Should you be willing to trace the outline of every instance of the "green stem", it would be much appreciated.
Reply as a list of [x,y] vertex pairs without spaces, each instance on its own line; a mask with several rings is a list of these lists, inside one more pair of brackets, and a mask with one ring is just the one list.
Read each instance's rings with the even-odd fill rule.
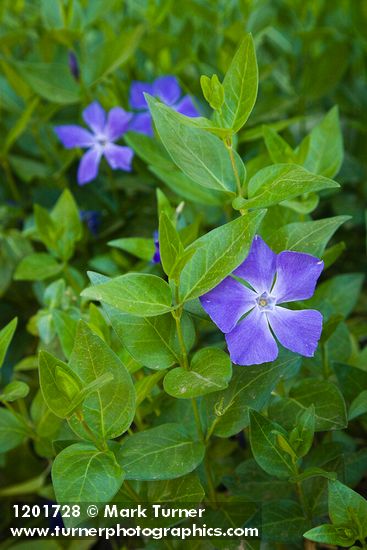
[[189,370],[189,366],[186,348],[183,336],[181,322],[181,315],[182,311],[178,310],[175,311],[171,313],[173,314],[176,324],[176,326],[179,343],[181,352],[181,365],[185,370]]
[[81,414],[76,413],[78,419],[85,431],[89,436],[92,441],[97,448],[103,451],[107,451],[107,446],[105,441],[102,442],[98,440],[94,434]]
[[21,195],[18,189],[14,178],[12,173],[11,168],[7,159],[4,159],[2,164],[6,177],[7,182],[9,186],[12,196],[15,201],[19,203],[21,202]]
[[191,403],[192,401],[192,406],[194,414],[198,433],[200,438],[202,442],[205,442],[205,437],[201,421],[197,403],[195,398],[192,398]]
[[[177,332],[181,353],[181,365],[185,370],[189,370],[189,365],[187,352],[183,336],[181,323],[182,306],[171,312],[175,320]],[[210,465],[208,458],[207,451],[206,453],[204,463],[210,499],[213,503],[217,502],[214,483]],[[197,429],[200,440],[205,444],[209,439],[205,440],[205,436],[201,421],[197,403],[194,397],[191,401]],[[176,302],[179,302],[179,290],[177,285],[176,288]]]
[[309,519],[309,511],[305,495],[303,489],[302,482],[297,482],[296,484],[296,488],[300,503],[304,512]]
[[209,440],[214,431],[215,427],[219,420],[219,417],[215,418],[207,432],[205,440],[207,444]]
[[231,138],[226,138],[224,142],[228,151],[230,158],[236,182],[238,194],[239,197],[242,197],[242,188],[240,179],[234,156]]

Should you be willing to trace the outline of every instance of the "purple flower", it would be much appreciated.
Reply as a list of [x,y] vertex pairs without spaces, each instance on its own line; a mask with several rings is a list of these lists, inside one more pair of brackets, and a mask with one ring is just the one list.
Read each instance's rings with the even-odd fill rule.
[[283,303],[308,299],[313,295],[317,281],[323,268],[323,262],[311,255],[290,251],[284,251],[276,255],[260,237],[256,235],[248,257],[232,274],[243,283],[229,275],[219,285],[200,298],[202,306],[216,324],[225,335],[231,359],[235,364],[244,365],[259,364],[275,360],[278,354],[278,347],[273,334],[282,345],[294,352],[309,357],[314,355],[322,329],[322,315],[317,310],[290,310],[279,305]]
[[190,96],[186,95],[183,96],[182,91],[175,76],[164,76],[157,79],[152,83],[134,81],[131,86],[130,91],[130,104],[132,108],[139,111],[134,117],[130,125],[129,129],[146,135],[153,136],[153,132],[152,119],[143,93],[147,93],[158,98],[164,103],[180,113],[189,117],[195,117],[200,116]]
[[154,241],[155,251],[151,261],[152,261],[153,264],[156,264],[161,263],[160,251],[159,242],[158,231],[155,231],[154,234]]
[[88,149],[79,163],[77,179],[80,186],[95,179],[98,173],[99,163],[103,155],[112,169],[120,169],[126,171],[131,171],[131,166],[133,155],[133,151],[130,147],[116,145],[114,142],[122,136],[127,130],[132,114],[125,112],[121,107],[115,107],[110,110],[107,116],[104,110],[98,102],[94,100],[83,112],[83,119],[89,127],[91,131],[77,125],[68,125],[55,127],[54,130],[66,149],[79,147]]

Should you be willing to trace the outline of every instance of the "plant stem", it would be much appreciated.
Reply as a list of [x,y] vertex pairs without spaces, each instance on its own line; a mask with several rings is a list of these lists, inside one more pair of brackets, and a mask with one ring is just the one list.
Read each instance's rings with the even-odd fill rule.
[[198,433],[201,440],[201,441],[205,442],[205,437],[201,422],[200,416],[196,400],[195,398],[192,398],[191,403],[192,401],[192,406],[194,414]]
[[181,321],[181,311],[177,311],[172,313],[175,319],[178,338],[179,343],[181,352],[181,365],[185,370],[189,370],[189,366],[186,348],[184,341],[182,330]]
[[4,159],[2,164],[11,193],[14,200],[19,203],[21,202],[21,195],[18,189],[14,178],[12,173],[11,168],[7,159]]
[[[187,352],[183,336],[181,323],[182,307],[180,307],[176,310],[172,311],[172,314],[175,320],[177,332],[181,353],[181,365],[185,370],[189,370],[189,365]],[[210,500],[214,503],[217,502],[214,483],[210,465],[208,459],[207,448],[204,461],[205,470],[207,481]],[[200,440],[205,444],[207,444],[209,440],[205,436],[201,421],[197,403],[194,397],[191,401],[197,429]],[[178,302],[179,294],[178,288],[176,285],[176,302]]]
[[232,144],[232,139],[230,138],[226,138],[224,142],[229,154],[233,170],[235,177],[237,188],[239,198],[240,197],[242,197],[242,188],[240,179],[234,156]]
[[107,449],[106,443],[107,442],[103,441],[101,446],[101,441],[98,440],[92,431],[83,417],[81,413],[76,413],[76,415],[79,421],[90,438],[96,447],[101,450],[106,451]]
[[309,517],[309,512],[307,503],[303,489],[302,484],[302,482],[297,482],[296,485],[296,489],[298,494],[299,500],[303,510],[307,517]]

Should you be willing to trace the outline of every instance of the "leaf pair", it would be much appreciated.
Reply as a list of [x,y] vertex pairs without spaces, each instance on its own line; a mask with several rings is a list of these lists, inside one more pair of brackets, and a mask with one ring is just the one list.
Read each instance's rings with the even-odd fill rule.
[[31,254],[25,257],[18,265],[14,276],[16,280],[43,280],[54,276],[60,273],[63,269],[63,263],[68,261],[72,256],[74,252],[76,242],[80,240],[82,236],[82,225],[77,205],[71,193],[65,189],[50,214],[44,207],[36,205],[34,209],[35,223],[38,237],[48,249],[49,253],[40,252]]
[[84,419],[90,430],[96,439],[102,442],[117,437],[127,430],[133,419],[135,412],[135,392],[131,378],[125,367],[114,353],[98,336],[93,333],[84,322],[79,322],[73,351],[68,366],[45,351],[40,352],[40,383],[42,392],[47,405],[55,415],[61,418],[67,418],[70,426],[79,436],[88,440],[90,436],[81,423],[80,418]]
[[360,495],[339,481],[330,481],[328,491],[328,500],[329,514],[332,524],[325,524],[307,531],[304,536],[313,541],[345,547],[349,547],[359,541],[364,544],[367,537],[367,526],[366,522],[367,514],[367,501]]
[[111,500],[120,488],[124,479],[133,480],[162,480],[178,478],[192,472],[203,460],[205,449],[203,444],[190,438],[183,427],[177,424],[169,423],[126,437],[122,442],[121,446],[114,447],[115,453],[109,450],[102,451],[87,443],[77,443],[70,446],[59,453],[54,462],[52,470],[52,477],[55,491],[58,502],[107,502]]

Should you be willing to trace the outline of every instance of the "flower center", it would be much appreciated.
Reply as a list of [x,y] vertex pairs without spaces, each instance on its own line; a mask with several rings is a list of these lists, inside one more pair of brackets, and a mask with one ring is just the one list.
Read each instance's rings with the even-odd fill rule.
[[105,134],[101,133],[96,133],[95,136],[95,140],[96,144],[102,148],[103,148],[109,143],[109,139],[108,138]]
[[276,300],[275,298],[270,295],[266,292],[263,292],[261,295],[256,298],[256,301],[260,310],[263,311],[268,311],[273,310]]

